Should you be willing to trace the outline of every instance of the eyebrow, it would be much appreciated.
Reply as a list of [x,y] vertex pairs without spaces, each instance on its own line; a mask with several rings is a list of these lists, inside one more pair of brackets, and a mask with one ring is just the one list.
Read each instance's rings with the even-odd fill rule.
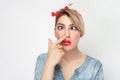
[[[59,25],[63,25],[64,27],[64,24],[60,23],[56,24]],[[71,24],[68,26],[75,26],[75,24]]]
[[64,24],[60,23],[56,24],[57,25],[63,25],[64,27]]
[[75,24],[70,24],[70,26],[75,26]]

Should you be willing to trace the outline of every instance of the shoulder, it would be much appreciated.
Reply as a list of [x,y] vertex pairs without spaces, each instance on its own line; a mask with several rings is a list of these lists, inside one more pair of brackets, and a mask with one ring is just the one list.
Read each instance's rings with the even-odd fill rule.
[[103,80],[103,67],[101,61],[93,57],[89,56],[88,55],[89,61],[89,65],[88,65],[90,70],[88,71],[92,72],[92,78],[94,78],[94,80]]
[[47,53],[40,53],[42,54],[38,55],[37,60],[38,63],[39,61],[44,63],[45,62],[47,57]]
[[101,64],[101,61],[98,59],[94,57],[88,56],[87,56],[91,61],[96,63],[96,62]]
[[89,56],[86,57],[89,59],[87,59],[89,63],[89,65],[88,66],[94,69],[97,69],[98,70],[102,68],[102,64],[101,61],[96,58]]
[[40,53],[42,54],[38,55],[37,59],[42,59],[40,58],[45,59],[47,57],[47,53]]
[[43,53],[39,55],[38,54],[36,61],[35,69],[34,80],[40,80],[40,79],[44,66],[47,56],[47,53]]

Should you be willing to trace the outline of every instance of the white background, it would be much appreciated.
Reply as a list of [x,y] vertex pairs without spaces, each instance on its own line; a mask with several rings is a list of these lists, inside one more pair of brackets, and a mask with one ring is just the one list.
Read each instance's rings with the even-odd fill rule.
[[35,64],[37,56],[42,53],[47,52],[47,48],[48,38],[55,40],[53,29],[54,27],[54,17],[51,16],[51,12],[54,11],[58,10],[71,2],[75,3],[70,7],[79,11],[82,15],[84,20],[85,26],[85,34],[83,38],[81,40],[79,46],[81,51],[85,52],[87,54],[100,60],[103,64],[104,74],[105,80],[120,80],[120,50],[120,27],[120,11],[119,6],[120,8],[119,0],[50,0],[19,0],[0,0],[0,80],[33,80]]

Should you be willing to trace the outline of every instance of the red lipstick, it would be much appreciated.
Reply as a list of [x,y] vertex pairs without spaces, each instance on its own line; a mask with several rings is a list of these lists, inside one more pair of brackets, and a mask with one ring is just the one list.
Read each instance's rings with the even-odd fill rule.
[[61,43],[63,43],[63,45],[68,46],[72,43],[71,42],[70,40],[65,40]]

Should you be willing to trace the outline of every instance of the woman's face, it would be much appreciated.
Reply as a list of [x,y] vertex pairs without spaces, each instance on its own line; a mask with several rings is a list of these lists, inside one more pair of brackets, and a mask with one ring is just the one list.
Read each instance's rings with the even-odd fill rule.
[[77,28],[73,23],[69,17],[65,15],[64,15],[60,17],[57,22],[55,29],[55,35],[57,39],[61,39],[59,38],[66,36],[66,38],[61,44],[65,50],[67,49],[71,50],[72,49],[77,48],[78,43],[80,38],[80,33]]

